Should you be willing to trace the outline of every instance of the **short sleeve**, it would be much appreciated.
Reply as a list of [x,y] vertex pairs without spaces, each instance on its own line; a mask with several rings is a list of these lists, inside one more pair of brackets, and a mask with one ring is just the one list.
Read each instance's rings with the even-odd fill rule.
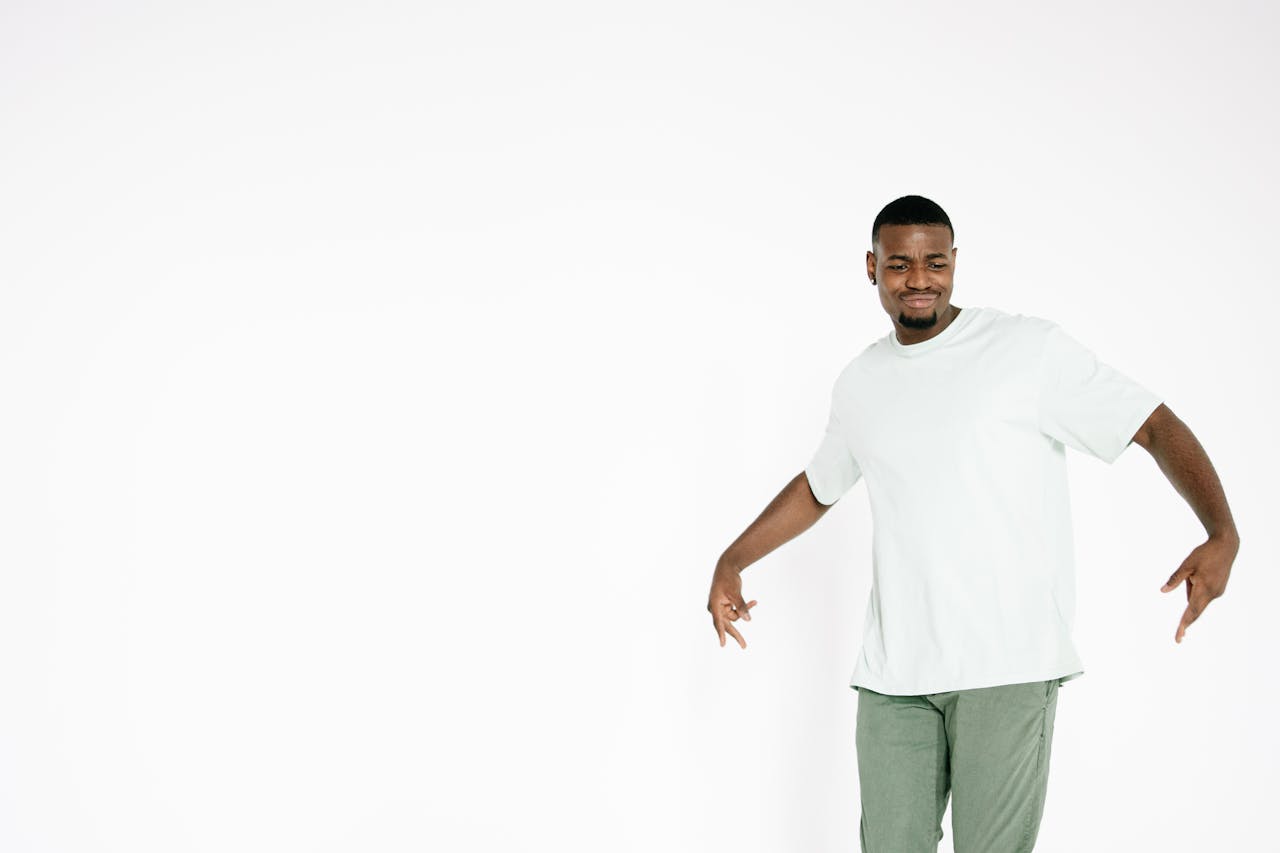
[[1094,354],[1055,324],[1050,325],[1040,363],[1038,416],[1040,430],[1058,441],[1110,464],[1118,458],[1150,414],[1163,402],[1163,398],[1107,364],[1098,360]]
[[822,504],[831,505],[844,495],[862,476],[861,470],[848,448],[837,413],[834,395],[825,433],[818,447],[804,470],[814,497]]

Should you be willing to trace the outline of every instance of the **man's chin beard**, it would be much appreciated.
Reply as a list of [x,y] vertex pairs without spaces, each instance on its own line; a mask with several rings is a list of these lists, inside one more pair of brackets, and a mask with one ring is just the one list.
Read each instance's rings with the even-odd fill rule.
[[905,312],[900,313],[898,320],[900,325],[907,328],[922,329],[930,328],[937,324],[938,320],[938,315],[936,309],[928,316],[919,316],[915,317],[907,315]]

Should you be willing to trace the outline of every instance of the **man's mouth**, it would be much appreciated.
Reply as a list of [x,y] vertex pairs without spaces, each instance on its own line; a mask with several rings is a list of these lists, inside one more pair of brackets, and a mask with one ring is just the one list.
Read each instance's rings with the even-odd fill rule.
[[903,302],[910,307],[917,308],[927,307],[935,302],[937,298],[937,294],[927,294],[929,295],[909,296],[903,298]]

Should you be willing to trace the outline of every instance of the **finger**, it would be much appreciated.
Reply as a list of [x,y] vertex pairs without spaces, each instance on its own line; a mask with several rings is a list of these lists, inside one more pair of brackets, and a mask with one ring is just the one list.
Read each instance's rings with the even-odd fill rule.
[[1169,578],[1161,588],[1161,592],[1168,592],[1175,588],[1194,571],[1194,565],[1185,561]]
[[1180,644],[1185,634],[1186,628],[1195,620],[1191,615],[1191,610],[1189,606],[1184,613],[1175,634],[1175,642]]
[[731,625],[725,625],[727,630],[738,642],[743,649],[745,649],[746,645],[745,641],[736,629]]
[[1208,601],[1198,594],[1189,604],[1184,612],[1175,635],[1175,641],[1180,643],[1183,636],[1185,635],[1187,627],[1198,619],[1208,605]]
[[751,617],[749,609],[754,606],[757,602],[754,600],[748,603],[740,600],[737,606],[739,614],[746,620],[750,621]]
[[724,647],[726,642],[724,629],[720,618],[713,613],[713,623],[719,637],[719,643],[721,647]]

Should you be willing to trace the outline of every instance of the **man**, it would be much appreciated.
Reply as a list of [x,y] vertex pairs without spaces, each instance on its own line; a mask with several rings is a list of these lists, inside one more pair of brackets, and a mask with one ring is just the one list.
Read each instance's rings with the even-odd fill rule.
[[752,619],[741,591],[741,571],[810,527],[860,479],[865,478],[874,521],[873,574],[862,647],[850,684],[858,693],[856,745],[861,793],[861,845],[864,853],[936,852],[948,798],[952,799],[952,831],[956,853],[1019,853],[1033,849],[1044,807],[1058,686],[1084,673],[1071,639],[1074,604],[1073,548],[1065,463],[1065,445],[1112,463],[1132,441],[1146,449],[1204,526],[1208,536],[1167,579],[1164,593],[1185,582],[1188,604],[1174,635],[1177,643],[1211,600],[1223,594],[1240,541],[1222,487],[1199,441],[1158,396],[1109,366],[1047,319],[951,304],[957,250],[950,220],[938,204],[919,196],[905,196],[888,204],[875,219],[865,268],[894,329],[867,347],[844,368],[834,384],[827,430],[811,460],[722,555],[715,569],[708,605],[723,648],[726,632],[747,648],[734,622]]

